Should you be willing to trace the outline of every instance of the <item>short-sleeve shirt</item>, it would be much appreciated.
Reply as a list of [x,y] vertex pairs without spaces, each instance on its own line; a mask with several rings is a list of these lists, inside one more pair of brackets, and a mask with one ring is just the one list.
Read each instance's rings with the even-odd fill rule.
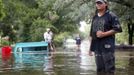
[[103,16],[99,16],[96,14],[93,18],[91,27],[90,36],[92,37],[90,49],[92,50],[90,51],[99,51],[103,49],[104,51],[104,49],[108,49],[112,51],[114,50],[115,36],[115,35],[108,36],[103,38],[97,38],[96,33],[97,31],[101,31],[105,32],[111,30],[113,30],[117,32],[122,32],[122,30],[117,16],[113,13],[108,10],[107,10]]
[[49,32],[45,32],[44,35],[45,42],[51,43],[52,42],[53,34],[51,31]]
[[76,44],[79,45],[81,44],[81,38],[80,37],[76,37],[75,40],[76,40]]

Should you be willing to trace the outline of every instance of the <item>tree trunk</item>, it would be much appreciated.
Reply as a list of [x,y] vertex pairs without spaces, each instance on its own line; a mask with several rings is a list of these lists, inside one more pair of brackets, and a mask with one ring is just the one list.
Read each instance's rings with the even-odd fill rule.
[[128,28],[129,40],[129,45],[132,45],[133,43],[133,36],[134,28],[134,24],[132,24],[131,20],[128,24]]

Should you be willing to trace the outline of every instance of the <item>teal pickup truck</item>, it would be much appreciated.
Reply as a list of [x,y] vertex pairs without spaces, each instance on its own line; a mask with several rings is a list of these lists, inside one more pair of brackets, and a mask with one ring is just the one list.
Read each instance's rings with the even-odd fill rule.
[[22,43],[16,43],[13,51],[14,53],[23,52],[37,52],[35,53],[40,52],[48,52],[49,51],[48,48],[48,43],[46,42],[24,42]]
[[36,61],[41,62],[39,61],[44,60],[44,57],[48,57],[49,55],[48,43],[43,41],[41,42],[26,42],[16,43],[13,49],[13,52],[16,64],[17,63],[30,63],[34,61],[34,62],[38,62]]

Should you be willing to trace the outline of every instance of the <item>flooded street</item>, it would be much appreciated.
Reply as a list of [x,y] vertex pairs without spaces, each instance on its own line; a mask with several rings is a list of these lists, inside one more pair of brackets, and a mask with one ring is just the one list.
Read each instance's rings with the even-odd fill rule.
[[[97,75],[96,72],[96,68],[95,63],[94,56],[89,56],[88,53],[88,48],[86,46],[82,46],[84,47],[80,49],[82,50],[72,49],[74,50],[68,49],[61,49],[63,48],[57,49],[57,51],[52,55],[54,55],[53,58],[49,58],[44,55],[45,54],[40,53],[36,54],[32,53],[23,54],[19,55],[16,59],[14,56],[12,52],[12,56],[9,58],[2,58],[4,57],[0,56],[0,75]],[[115,75],[133,75],[134,73],[134,51],[116,51],[116,71]]]

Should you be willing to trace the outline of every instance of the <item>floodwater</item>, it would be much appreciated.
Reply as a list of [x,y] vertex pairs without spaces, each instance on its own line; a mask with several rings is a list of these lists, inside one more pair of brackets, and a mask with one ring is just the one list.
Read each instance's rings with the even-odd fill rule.
[[[18,57],[15,57],[13,52],[11,56],[12,57],[3,58],[0,54],[0,75],[99,75],[97,74],[96,73],[96,68],[95,63],[94,56],[90,56],[88,55],[88,51],[87,47],[83,47],[85,48],[81,48],[81,50],[73,49],[74,50],[69,49],[63,50],[65,49],[57,49],[57,51],[53,54],[53,58],[49,58],[43,54],[41,53],[36,54],[32,53],[28,53],[22,54],[24,53],[18,54]],[[122,51],[117,50],[115,54],[116,56],[116,70],[115,75],[134,75],[134,51],[130,50],[126,50]]]

